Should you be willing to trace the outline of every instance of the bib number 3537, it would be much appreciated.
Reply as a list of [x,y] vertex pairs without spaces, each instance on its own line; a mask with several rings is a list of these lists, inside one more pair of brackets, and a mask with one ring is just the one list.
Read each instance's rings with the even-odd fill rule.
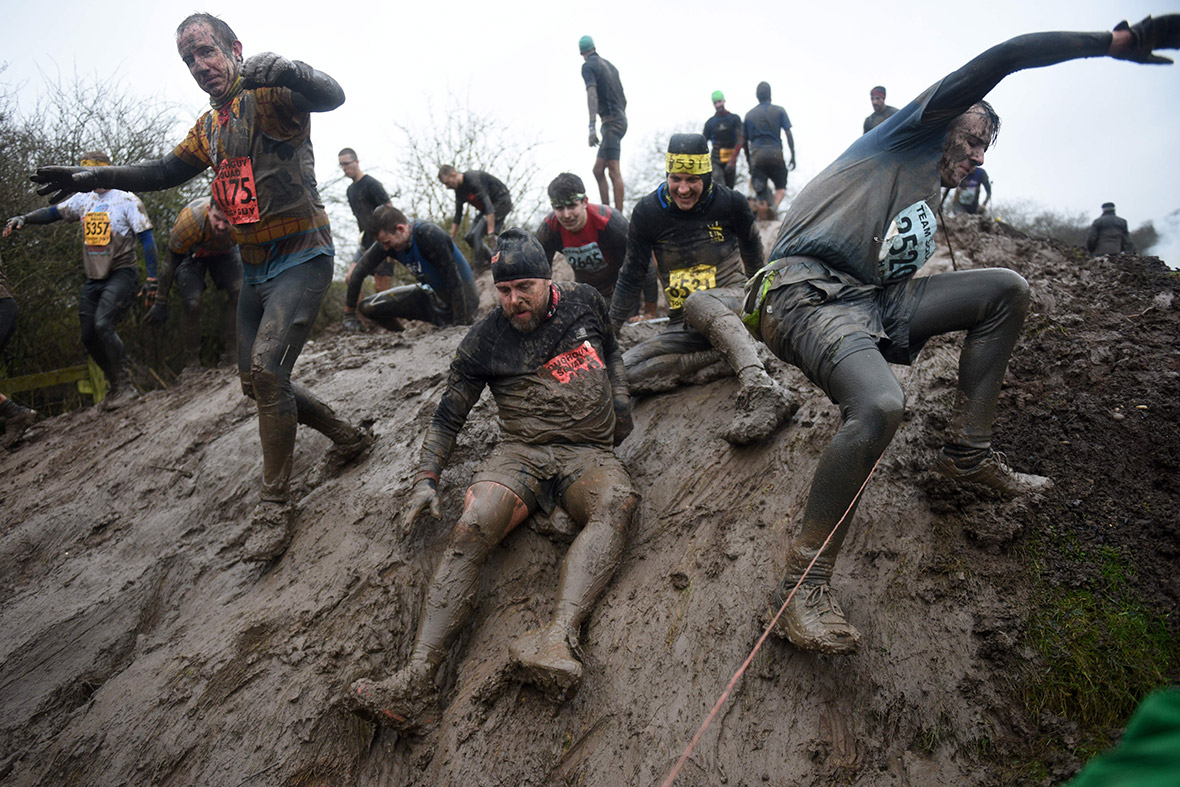
[[212,185],[212,193],[222,211],[233,225],[259,222],[260,218],[255,180],[251,161],[249,157],[237,157],[224,160],[218,169]]

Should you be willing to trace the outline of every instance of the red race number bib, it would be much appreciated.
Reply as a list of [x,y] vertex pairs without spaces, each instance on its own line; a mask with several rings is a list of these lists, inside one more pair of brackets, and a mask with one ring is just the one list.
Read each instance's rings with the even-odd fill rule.
[[251,161],[249,157],[237,157],[224,160],[220,166],[212,185],[212,193],[222,211],[233,225],[259,222],[260,218],[255,180]]

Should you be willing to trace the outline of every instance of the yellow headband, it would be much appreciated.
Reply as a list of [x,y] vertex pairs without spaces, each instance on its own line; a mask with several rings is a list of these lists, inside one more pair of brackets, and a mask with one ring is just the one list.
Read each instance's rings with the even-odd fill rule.
[[666,153],[666,173],[701,175],[710,173],[712,170],[710,156],[706,154],[700,154]]
[[91,159],[83,159],[80,163],[81,166],[109,166],[110,162]]

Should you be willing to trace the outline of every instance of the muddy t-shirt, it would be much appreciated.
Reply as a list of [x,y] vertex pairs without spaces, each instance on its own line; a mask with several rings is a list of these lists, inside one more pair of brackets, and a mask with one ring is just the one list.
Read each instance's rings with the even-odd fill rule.
[[138,234],[153,228],[143,204],[134,193],[113,189],[101,194],[96,192],[76,193],[57,206],[62,219],[81,222],[84,248],[83,264],[87,279],[105,280],[112,270],[136,266],[135,242]]
[[1101,33],[1042,33],[1020,36],[992,48],[925,90],[889,121],[857,139],[841,156],[810,182],[790,204],[770,259],[802,255],[820,258],[830,268],[866,284],[881,285],[911,277],[934,252],[935,212],[940,196],[939,164],[949,124],[981,99],[1006,75],[1026,67],[1043,66],[1074,58],[1104,55],[1109,48],[1112,35]]
[[587,220],[585,226],[577,232],[571,232],[562,226],[552,211],[544,219],[536,235],[551,263],[556,252],[561,252],[573,270],[576,281],[594,286],[606,299],[613,294],[619,270],[624,261],[629,224],[621,213],[606,206],[587,203]]
[[604,119],[617,117],[625,114],[626,99],[617,69],[608,61],[594,53],[588,56],[582,66],[582,76],[587,88],[595,87],[597,92],[599,116]]
[[[310,114],[295,107],[289,88],[265,87],[239,91],[227,105],[203,114],[173,153],[190,166],[233,169],[239,175],[232,187],[222,188],[218,203],[231,221],[234,239],[240,245],[245,281],[255,284],[269,280],[284,271],[322,255],[335,256],[329,220],[317,190],[314,169],[314,155],[310,138]],[[258,220],[234,219],[254,202]],[[242,164],[248,159],[250,178]],[[214,196],[220,192],[215,179]]]
[[346,192],[347,199],[362,234],[361,241],[362,248],[367,248],[376,240],[375,235],[370,229],[371,216],[374,209],[390,202],[390,198],[380,182],[371,176],[367,174],[349,185]]
[[481,214],[493,213],[497,218],[497,229],[500,229],[500,218],[506,215],[513,208],[508,188],[497,178],[483,171],[471,170],[463,173],[463,180],[456,190],[456,203],[453,221],[456,225],[461,222],[465,205],[470,203]]
[[653,251],[656,258],[660,279],[665,283],[671,321],[683,319],[683,301],[692,290],[720,287],[739,287],[763,265],[763,251],[748,200],[714,181],[710,189],[691,210],[683,211],[670,199],[666,182],[641,199],[632,214],[625,260],[619,275],[610,309],[611,318],[617,324],[625,320],[633,310]]
[[235,245],[232,232],[219,235],[214,232],[207,216],[211,197],[202,197],[188,203],[180,212],[171,230],[168,247],[170,252],[182,256],[190,254],[194,257],[203,257],[216,256],[228,253]]
[[726,110],[722,113],[718,113],[708,119],[705,124],[703,134],[710,143],[713,150],[736,148],[738,136],[742,129],[743,121],[741,116]]
[[504,438],[534,444],[587,444],[611,447],[615,425],[612,382],[624,379],[621,355],[601,295],[587,284],[552,283],[549,315],[533,332],[526,334],[515,331],[499,307],[475,324],[460,344],[450,368],[447,387],[436,410],[423,447],[421,469],[437,474],[445,463],[460,429],[486,385],[493,392]]
[[782,149],[781,132],[791,129],[791,123],[787,114],[783,107],[766,102],[762,102],[747,113],[744,120],[744,126],[745,138],[752,149],[772,148]]

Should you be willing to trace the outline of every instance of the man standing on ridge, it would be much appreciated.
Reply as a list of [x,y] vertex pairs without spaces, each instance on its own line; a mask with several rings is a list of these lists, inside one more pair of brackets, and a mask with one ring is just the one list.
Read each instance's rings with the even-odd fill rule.
[[[473,275],[467,261],[455,243],[442,228],[428,221],[418,220],[410,221],[398,208],[382,205],[375,210],[370,221],[376,240],[347,277],[344,328],[350,332],[361,329],[356,311],[371,321],[389,330],[402,331],[401,319],[409,319],[427,322],[440,326],[454,324],[470,325],[474,321],[479,299]],[[399,261],[417,278],[417,282],[391,288],[357,302],[364,278],[382,263]]]
[[631,393],[665,391],[690,380],[695,373],[724,359],[741,384],[732,421],[721,436],[737,446],[763,440],[794,414],[799,403],[766,373],[755,344],[738,317],[742,297],[740,286],[763,265],[763,248],[748,201],[712,179],[711,163],[706,140],[701,134],[673,134],[668,145],[665,182],[640,200],[632,214],[626,256],[611,303],[610,318],[617,329],[632,313],[653,252],[666,287],[670,322],[663,331],[639,343],[623,354]]
[[[598,55],[592,38],[585,34],[579,41],[579,52],[583,57],[582,76],[586,86],[589,117],[589,146],[598,148],[593,173],[599,187],[602,204],[609,205],[611,201],[607,183],[607,172],[613,189],[615,209],[622,212],[624,199],[624,184],[619,165],[621,141],[627,130],[626,99],[617,69],[609,62]],[[601,117],[602,138],[600,143],[596,128],[597,117]]]
[[[357,154],[352,148],[346,147],[338,153],[338,162],[343,174],[352,181],[346,191],[347,200],[357,222],[360,233],[359,244],[349,268],[349,276],[361,258],[376,241],[375,233],[370,226],[373,211],[381,205],[392,206],[390,198],[382,184],[372,176],[361,171]],[[381,292],[389,289],[392,283],[392,263],[384,259],[373,273],[375,291]]]
[[[553,211],[544,218],[536,234],[551,264],[556,253],[560,251],[574,272],[575,281],[595,287],[608,303],[613,294],[619,271],[625,257],[629,225],[622,213],[607,206],[589,204],[582,179],[571,173],[561,173],[547,187]],[[657,317],[658,282],[653,265],[649,265],[643,286],[645,319]]]
[[453,165],[442,165],[439,170],[439,179],[447,188],[455,191],[455,212],[450,228],[450,237],[456,237],[467,204],[474,206],[478,212],[464,237],[473,254],[472,267],[479,272],[485,271],[490,263],[491,252],[486,244],[488,236],[493,239],[507,227],[506,218],[513,206],[509,191],[503,182],[490,174],[480,170],[469,170],[461,173]]
[[186,370],[200,370],[201,316],[206,270],[216,286],[228,294],[225,334],[226,355],[233,358],[236,348],[236,312],[242,281],[242,261],[229,221],[210,197],[202,197],[191,202],[180,211],[171,231],[167,255],[160,267],[159,286],[155,301],[147,316],[149,322],[161,325],[166,322],[169,292],[174,278],[183,300],[183,314],[181,330]]
[[[81,222],[84,243],[83,264],[87,280],[83,287],[79,303],[82,343],[108,380],[110,387],[103,404],[104,409],[115,409],[133,401],[138,394],[131,381],[124,344],[115,329],[131,305],[139,288],[139,275],[134,244],[137,237],[143,248],[147,274],[146,290],[154,298],[157,280],[157,251],[151,224],[141,200],[133,193],[113,187],[95,187],[92,192],[73,194],[63,201],[8,220],[3,232],[4,237],[28,224],[48,224],[61,220]],[[81,166],[110,170],[110,160],[104,152],[92,151],[81,155]]]
[[705,122],[703,133],[711,147],[711,162],[714,173],[723,172],[724,185],[732,189],[736,180],[736,166],[738,155],[743,146],[743,121],[740,115],[728,111],[725,107],[725,98],[722,91],[718,90],[712,93],[712,102],[716,113]]
[[1134,254],[1136,250],[1130,236],[1127,222],[1115,214],[1115,205],[1111,201],[1102,205],[1102,215],[1093,222],[1087,236],[1086,245],[1087,250],[1094,256],[1101,256],[1111,254],[1129,253]]
[[870,98],[874,112],[864,119],[862,134],[866,134],[898,111],[894,106],[885,105],[886,89],[882,86],[876,86],[871,89]]
[[1007,74],[1079,58],[1107,56],[1144,63],[1170,63],[1152,50],[1180,46],[1180,14],[1119,24],[1112,33],[1047,32],[1020,36],[993,47],[929,87],[880,128],[861,137],[801,191],[788,210],[772,254],[773,262],[749,281],[743,319],[779,358],[795,364],[839,406],[843,423],[819,458],[798,534],[787,550],[785,575],[770,603],[773,614],[802,577],[805,583],[791,599],[773,630],[802,650],[850,654],[860,647],[860,636],[833,597],[829,582],[863,485],[903,420],[906,394],[888,364],[910,364],[930,337],[965,330],[956,397],[933,469],[952,480],[986,486],[1010,497],[1046,489],[1050,479],[1014,472],[992,445],[992,429],[1001,383],[1030,304],[1028,283],[1009,269],[975,269],[913,277],[934,251],[940,188],[953,188],[981,164],[999,129],[999,117],[983,99]]
[[73,193],[115,187],[152,191],[178,185],[213,167],[217,172],[212,185],[213,197],[232,224],[243,262],[244,281],[239,300],[237,358],[243,392],[257,402],[263,456],[261,500],[251,515],[252,532],[244,547],[244,559],[264,561],[280,557],[290,541],[296,509],[289,492],[297,423],[312,426],[335,442],[324,464],[331,469],[359,456],[372,444],[373,436],[342,419],[290,376],[332,279],[334,250],[328,217],[315,187],[314,158],[310,137],[310,112],[330,111],[344,103],[344,93],[335,80],[305,63],[267,52],[243,60],[241,43],[227,23],[209,14],[192,14],[176,30],[177,51],[199,87],[211,97],[212,109],[201,115],[183,142],[163,158],[123,167],[43,167],[31,178],[54,203]]
[[[744,120],[744,133],[752,188],[761,218],[772,218],[785,195],[788,171],[795,169],[796,157],[790,120],[784,108],[771,103],[771,86],[763,80],[756,88],[756,94],[759,104],[747,113]],[[785,133],[791,156],[789,162],[785,162],[780,131]],[[772,200],[767,181],[773,181],[775,188]]]
[[409,662],[385,681],[358,680],[349,689],[349,701],[356,713],[406,731],[424,724],[438,695],[434,677],[449,648],[474,611],[481,567],[495,546],[539,507],[549,513],[558,502],[582,528],[564,558],[552,618],[546,628],[525,635],[510,645],[510,658],[522,676],[556,699],[566,698],[579,689],[583,667],[575,656],[582,625],[617,568],[637,500],[628,473],[611,448],[631,431],[630,404],[619,351],[602,298],[592,287],[578,283],[552,283],[549,263],[538,241],[525,231],[514,227],[500,237],[491,267],[500,306],[473,326],[457,349],[446,387],[423,443],[420,464],[401,526],[407,529],[424,508],[439,517],[438,481],[468,414],[486,386],[491,388],[502,427],[502,439],[476,471],[466,494],[463,510],[427,589]]

